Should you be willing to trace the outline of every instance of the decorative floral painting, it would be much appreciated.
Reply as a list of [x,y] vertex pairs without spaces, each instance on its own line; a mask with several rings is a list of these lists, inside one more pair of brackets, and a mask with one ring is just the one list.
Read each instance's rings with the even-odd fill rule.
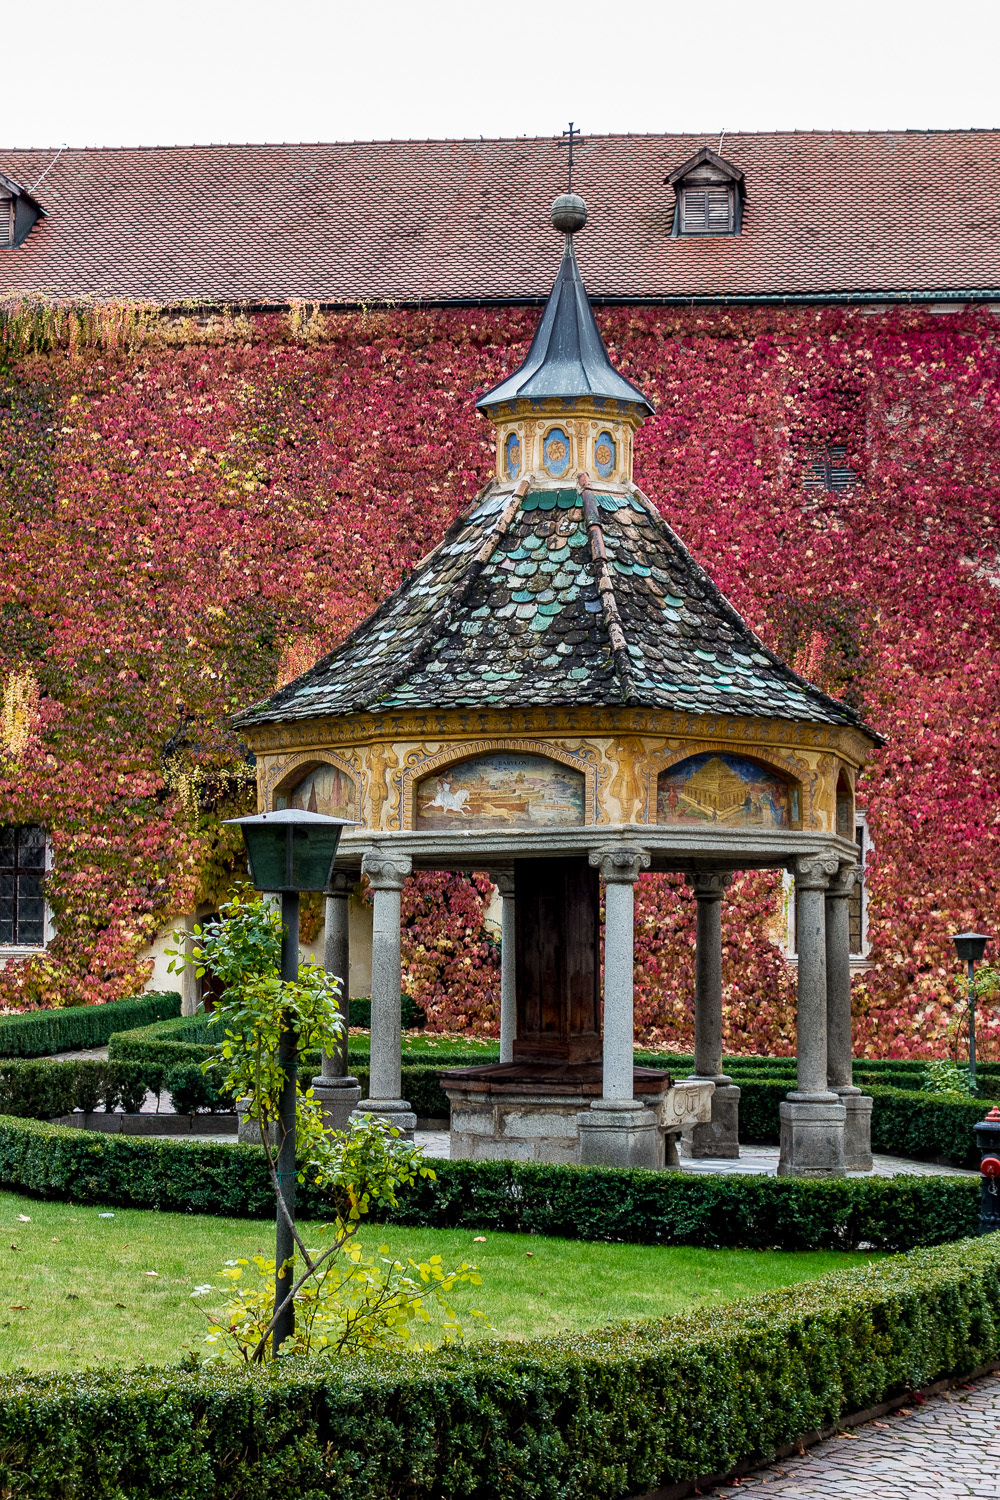
[[422,829],[485,829],[499,825],[532,828],[583,824],[585,776],[575,770],[541,756],[503,752],[494,752],[456,764],[421,781],[416,788],[416,827]]
[[798,789],[790,786],[772,769],[742,757],[728,754],[704,753],[690,758],[660,774],[657,792],[657,819],[658,823],[691,824],[719,823],[728,827],[788,828],[799,819]]
[[336,766],[321,765],[306,775],[290,793],[280,794],[274,799],[276,808],[293,808],[337,817],[356,818],[356,794],[353,779]]

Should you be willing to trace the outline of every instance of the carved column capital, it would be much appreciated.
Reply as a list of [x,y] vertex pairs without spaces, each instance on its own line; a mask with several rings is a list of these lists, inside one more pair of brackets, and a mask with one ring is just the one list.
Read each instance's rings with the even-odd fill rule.
[[837,874],[841,861],[839,857],[833,854],[820,853],[797,857],[795,863],[795,875],[796,885],[799,890],[827,890],[831,878]]
[[412,861],[409,856],[397,854],[375,849],[365,854],[362,863],[362,874],[367,877],[370,885],[375,890],[401,890],[405,880],[412,870]]
[[515,878],[513,872],[497,872],[491,877],[502,898],[508,899],[515,897]]
[[334,870],[331,875],[326,888],[325,895],[345,899],[349,897],[356,883],[356,877],[350,872],[342,870]]
[[698,900],[721,900],[726,890],[731,886],[733,879],[732,873],[716,871],[697,871],[687,875],[685,880]]
[[862,868],[860,864],[855,862],[841,863],[837,873],[832,876],[826,893],[828,898],[840,898],[845,899],[851,896],[862,873]]
[[601,876],[607,883],[634,883],[644,869],[649,867],[651,860],[650,852],[634,846],[620,845],[608,845],[589,852],[589,861],[591,865],[599,868]]

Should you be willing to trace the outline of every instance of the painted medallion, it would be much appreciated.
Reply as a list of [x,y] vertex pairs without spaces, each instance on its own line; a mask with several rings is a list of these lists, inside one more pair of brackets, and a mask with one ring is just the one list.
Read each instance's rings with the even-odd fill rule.
[[554,428],[546,434],[543,446],[543,461],[546,471],[553,477],[561,477],[568,470],[570,459],[570,447],[568,435],[560,428]]
[[336,766],[322,765],[309,772],[290,792],[276,794],[275,809],[292,808],[338,817],[356,818],[356,791],[353,779]]
[[605,431],[598,434],[594,449],[594,462],[598,475],[605,480],[612,475],[616,466],[616,446],[614,438],[610,432]]
[[577,771],[542,756],[496,751],[460,763],[423,779],[416,787],[416,828],[429,830],[480,829],[503,826],[535,828],[583,824],[585,776]]
[[516,478],[520,472],[521,464],[521,449],[519,436],[516,432],[508,433],[504,447],[506,477]]
[[767,829],[786,829],[799,819],[798,789],[790,786],[772,769],[745,758],[728,754],[704,753],[690,758],[659,774],[657,793],[657,821],[661,823],[698,825],[716,823],[729,827],[751,827]]

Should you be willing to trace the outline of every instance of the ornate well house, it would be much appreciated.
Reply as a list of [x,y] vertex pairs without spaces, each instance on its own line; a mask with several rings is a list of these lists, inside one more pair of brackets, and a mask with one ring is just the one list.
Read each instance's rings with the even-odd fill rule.
[[[632,480],[632,438],[652,407],[608,359],[577,268],[572,237],[587,223],[583,201],[567,194],[553,205],[553,225],[566,235],[561,266],[526,362],[477,404],[496,428],[496,476],[409,578],[335,651],[239,720],[258,759],[260,808],[300,805],[357,819],[342,841],[332,902],[334,945],[345,973],[347,891],[363,873],[374,898],[370,1097],[360,1105],[412,1130],[414,1117],[400,1087],[400,891],[412,869],[489,870],[503,897],[501,1063],[448,1072],[453,1154],[650,1165],[671,1163],[679,1130],[695,1156],[737,1156],[739,1091],[722,1072],[721,906],[734,871],[771,867],[794,872],[797,896],[798,1086],[782,1106],[781,1171],[820,1175],[870,1168],[870,1101],[851,1085],[849,898],[856,880],[854,778],[876,740],[851,709],[811,686],[762,645]],[[633,1063],[633,893],[645,870],[685,872],[698,903],[695,1074],[681,1083]],[[605,905],[601,995],[601,886]]]

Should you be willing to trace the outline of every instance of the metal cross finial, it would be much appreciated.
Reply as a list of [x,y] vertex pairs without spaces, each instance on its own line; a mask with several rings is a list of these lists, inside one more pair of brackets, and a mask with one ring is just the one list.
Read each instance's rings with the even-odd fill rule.
[[572,182],[573,160],[574,138],[580,138],[582,132],[574,127],[574,122],[571,121],[568,130],[562,130],[562,137],[568,138],[568,142],[564,140],[563,144],[568,144],[569,151],[568,158],[568,179],[567,192],[572,193]]

